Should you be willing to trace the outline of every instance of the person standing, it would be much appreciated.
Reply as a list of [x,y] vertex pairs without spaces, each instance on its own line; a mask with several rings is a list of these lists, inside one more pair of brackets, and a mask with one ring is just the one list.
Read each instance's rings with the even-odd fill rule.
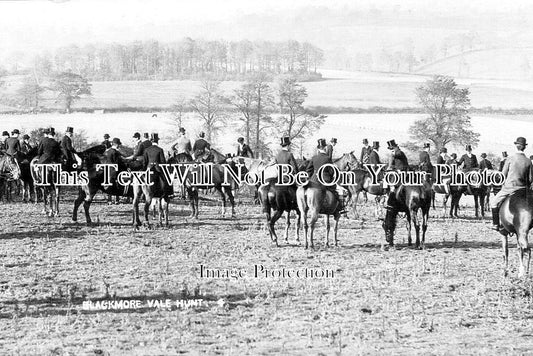
[[73,164],[77,162],[74,155],[76,152],[72,144],[73,127],[67,127],[65,134],[62,139],[61,144],[61,150],[63,157],[64,162],[67,170],[71,170],[73,168]]

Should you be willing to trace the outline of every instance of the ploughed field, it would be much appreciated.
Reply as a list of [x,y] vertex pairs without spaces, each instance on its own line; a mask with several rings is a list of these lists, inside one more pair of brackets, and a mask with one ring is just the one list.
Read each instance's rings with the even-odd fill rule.
[[[406,230],[403,222],[399,222],[396,237],[397,249],[382,251],[380,246],[384,239],[381,223],[374,218],[371,200],[361,209],[361,219],[340,218],[339,247],[325,248],[322,239],[325,233],[324,223],[319,222],[314,251],[295,244],[294,234],[295,218],[290,231],[290,244],[277,248],[270,241],[259,206],[251,205],[249,197],[239,196],[236,219],[223,218],[213,196],[201,201],[200,220],[187,219],[189,211],[185,202],[175,199],[171,206],[171,227],[133,230],[131,226],[131,205],[108,205],[100,194],[91,209],[96,226],[86,227],[81,208],[78,224],[70,220],[75,192],[69,191],[61,201],[61,217],[49,218],[41,214],[41,204],[3,203],[0,242],[0,348],[2,354],[38,355],[121,354],[326,354],[518,354],[531,352],[533,345],[532,282],[517,279],[515,241],[511,239],[511,278],[502,278],[500,240],[498,234],[488,229],[489,220],[475,220],[472,207],[462,206],[459,219],[444,219],[441,210],[431,210],[425,251],[406,247]],[[138,309],[83,310],[83,302],[137,300],[143,307]],[[278,277],[284,267],[286,271],[306,269],[333,274],[333,278]],[[242,278],[200,278],[201,265],[210,269],[241,271]],[[148,301],[170,299],[171,308],[147,306]],[[268,276],[254,273],[256,266],[275,273]],[[276,226],[281,241],[284,222],[283,218]],[[461,202],[471,205],[471,196]]]

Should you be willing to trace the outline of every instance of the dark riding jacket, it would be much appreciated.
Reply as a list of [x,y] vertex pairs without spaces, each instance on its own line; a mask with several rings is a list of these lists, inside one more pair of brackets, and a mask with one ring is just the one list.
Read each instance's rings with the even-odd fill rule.
[[477,162],[477,158],[473,153],[469,158],[467,154],[464,154],[459,160],[457,163],[460,167],[462,163],[463,165],[463,171],[467,172],[479,167],[478,160]]
[[57,163],[61,154],[61,149],[59,143],[54,139],[48,137],[44,137],[41,141],[38,149],[38,153],[39,158],[38,163],[40,164],[44,164]]
[[419,155],[419,168],[420,170],[428,173],[432,173],[433,167],[430,158],[429,153],[426,151],[421,151]]
[[19,139],[14,137],[11,137],[6,140],[6,154],[11,156],[15,156],[17,152],[19,152],[21,151],[21,147]]
[[391,158],[390,158],[388,170],[395,170],[406,171],[408,168],[408,161],[406,156],[402,150],[398,147],[396,147],[392,152]]
[[237,152],[237,156],[252,158],[254,157],[253,153],[249,145],[245,144],[243,144],[241,149],[241,145],[239,145]]
[[160,164],[165,164],[166,162],[164,151],[162,148],[156,145],[151,145],[151,146],[147,148],[144,152],[144,157],[145,169]]
[[[325,153],[320,152],[311,158],[306,169],[307,173],[311,176],[310,181],[317,183],[320,183],[318,179],[318,175],[317,174],[319,169],[324,165],[332,162],[331,158]],[[333,181],[333,168],[328,168],[323,170],[322,176],[324,182],[329,183]]]
[[298,170],[296,159],[295,159],[293,154],[291,152],[281,149],[283,150],[279,151],[275,158],[275,163],[278,164],[288,164],[292,166],[295,172],[299,171]]

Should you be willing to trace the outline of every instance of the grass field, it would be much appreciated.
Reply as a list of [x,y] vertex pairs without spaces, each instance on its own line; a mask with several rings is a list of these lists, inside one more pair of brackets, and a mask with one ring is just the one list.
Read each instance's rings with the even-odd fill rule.
[[[171,228],[133,231],[131,227],[131,205],[108,206],[100,194],[92,209],[93,220],[100,222],[92,227],[70,221],[73,197],[71,193],[63,199],[60,218],[47,218],[40,213],[41,206],[16,203],[2,206],[3,216],[11,222],[1,227],[0,304],[0,348],[3,354],[24,355],[65,355],[96,354],[104,355],[181,354],[304,354],[327,355],[384,354],[420,355],[477,354],[528,354],[533,346],[532,283],[516,279],[517,254],[511,253],[512,278],[503,280],[501,268],[501,249],[498,235],[487,228],[489,221],[474,219],[472,208],[462,207],[460,220],[442,219],[439,211],[431,211],[426,250],[407,248],[405,224],[399,223],[396,237],[397,249],[384,252],[380,250],[384,235],[379,222],[372,217],[370,204],[362,209],[362,220],[340,219],[339,248],[324,248],[324,224],[318,223],[316,250],[307,250],[296,244],[291,230],[290,245],[277,248],[270,242],[259,207],[249,205],[248,198],[240,197],[236,219],[221,218],[215,205],[202,202],[199,221],[188,220],[185,202],[174,202],[171,206]],[[82,311],[83,301],[113,299],[153,299],[203,299],[202,307],[161,309],[145,308],[133,311]],[[334,271],[334,277],[326,279],[256,278],[251,274],[255,264],[274,269],[320,268]],[[248,270],[250,275],[241,279],[219,279],[199,278],[200,263],[212,268]],[[285,223],[280,222],[277,229],[280,234]],[[470,205],[471,197],[462,199]]]

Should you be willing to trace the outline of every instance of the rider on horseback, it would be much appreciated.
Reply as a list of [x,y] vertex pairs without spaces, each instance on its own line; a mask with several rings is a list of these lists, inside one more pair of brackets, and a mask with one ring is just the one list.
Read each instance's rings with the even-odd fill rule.
[[58,142],[54,139],[55,133],[54,128],[50,128],[44,130],[44,136],[41,141],[39,145],[37,154],[39,157],[38,164],[45,164],[58,163],[61,153],[61,148]]
[[[407,158],[405,154],[399,147],[396,143],[394,139],[393,140],[387,141],[388,149],[392,151],[389,162],[387,170],[402,171],[407,171],[409,167]],[[390,191],[386,205],[386,207],[391,207],[394,200],[395,202],[395,186],[390,187]]]
[[[318,172],[321,167],[326,164],[332,164],[332,160],[328,155],[326,151],[326,140],[322,138],[318,140],[317,153],[309,162],[306,169],[307,173],[311,176],[309,180],[310,183],[322,185],[318,178]],[[340,197],[337,191],[337,186],[335,183],[334,185],[326,186],[325,188],[333,193],[340,205],[340,214],[344,214],[346,212],[344,209],[344,201]],[[333,168],[329,167],[322,171],[323,183],[329,183],[333,182]]]
[[429,179],[433,171],[433,165],[432,165],[429,153],[430,151],[430,143],[426,142],[423,147],[423,151],[420,152],[419,157],[419,167],[420,171],[423,171],[427,173],[426,177]]
[[21,144],[21,152],[25,154],[28,154],[33,148],[29,141],[30,140],[30,136],[26,134],[23,135],[23,140]]
[[239,137],[237,141],[239,144],[239,146],[237,152],[237,156],[243,157],[254,158],[253,152],[248,144],[246,144],[243,137]]
[[330,157],[328,158],[333,159],[333,153],[334,147],[337,143],[337,139],[335,138],[331,138],[330,142],[326,147],[326,154]]
[[291,143],[290,138],[291,137],[285,136],[281,138],[281,149],[276,156],[274,160],[275,164],[287,164],[292,166],[293,170],[294,173],[298,172],[298,169],[296,159],[295,159],[293,154],[289,151],[289,147]]
[[368,159],[368,164],[375,165],[381,164],[380,159],[378,152],[380,146],[379,145],[379,141],[374,141],[372,147],[372,149],[369,154]]
[[173,189],[171,185],[167,181],[164,177],[160,164],[166,164],[166,161],[164,151],[161,147],[158,146],[159,136],[158,138],[158,133],[152,133],[150,138],[152,145],[146,149],[144,153],[145,169],[153,169],[154,173],[155,173],[153,182],[159,177],[160,186],[168,195],[172,195]]
[[193,160],[191,153],[192,148],[190,140],[185,136],[185,130],[182,126],[181,128],[179,128],[178,138],[176,142],[171,146],[171,150],[176,158],[183,158],[178,161],[184,161],[189,162]]
[[480,168],[478,163],[477,158],[473,153],[472,155],[472,146],[468,143],[465,148],[466,152],[459,160],[457,163],[459,167],[462,165],[464,166],[462,167],[464,172],[468,172],[476,168]]
[[491,202],[492,216],[493,224],[492,229],[500,232],[499,208],[500,204],[504,201],[506,197],[520,190],[530,188],[533,182],[533,165],[530,159],[525,155],[524,151],[527,145],[526,139],[523,137],[518,137],[514,143],[517,149],[517,152],[506,160],[505,164],[502,171],[506,178],[501,190],[499,191]]
[[111,172],[110,179],[112,184],[115,185],[116,179],[119,171],[126,170],[126,165],[123,160],[122,155],[119,150],[120,146],[121,146],[121,142],[119,138],[113,138],[111,145],[104,153],[104,158],[103,162],[107,164],[118,164],[118,170],[112,169]]
[[141,136],[139,132],[135,132],[133,136],[134,141],[135,143],[134,150],[132,155],[125,158],[127,160],[131,160],[132,162],[130,164],[130,168],[135,170],[142,169],[143,166],[144,168],[143,154],[144,156],[145,146],[141,140]]
[[203,161],[210,161],[210,157],[212,161],[211,153],[210,152],[211,148],[210,143],[205,140],[205,134],[203,131],[199,133],[199,137],[195,142],[192,148],[195,160],[199,160],[206,156],[208,157]]
[[372,148],[373,147],[369,146],[369,142],[368,139],[364,138],[362,142],[363,143],[363,147],[361,151],[360,160],[362,164],[368,164],[369,162],[369,157],[371,150],[372,152]]

